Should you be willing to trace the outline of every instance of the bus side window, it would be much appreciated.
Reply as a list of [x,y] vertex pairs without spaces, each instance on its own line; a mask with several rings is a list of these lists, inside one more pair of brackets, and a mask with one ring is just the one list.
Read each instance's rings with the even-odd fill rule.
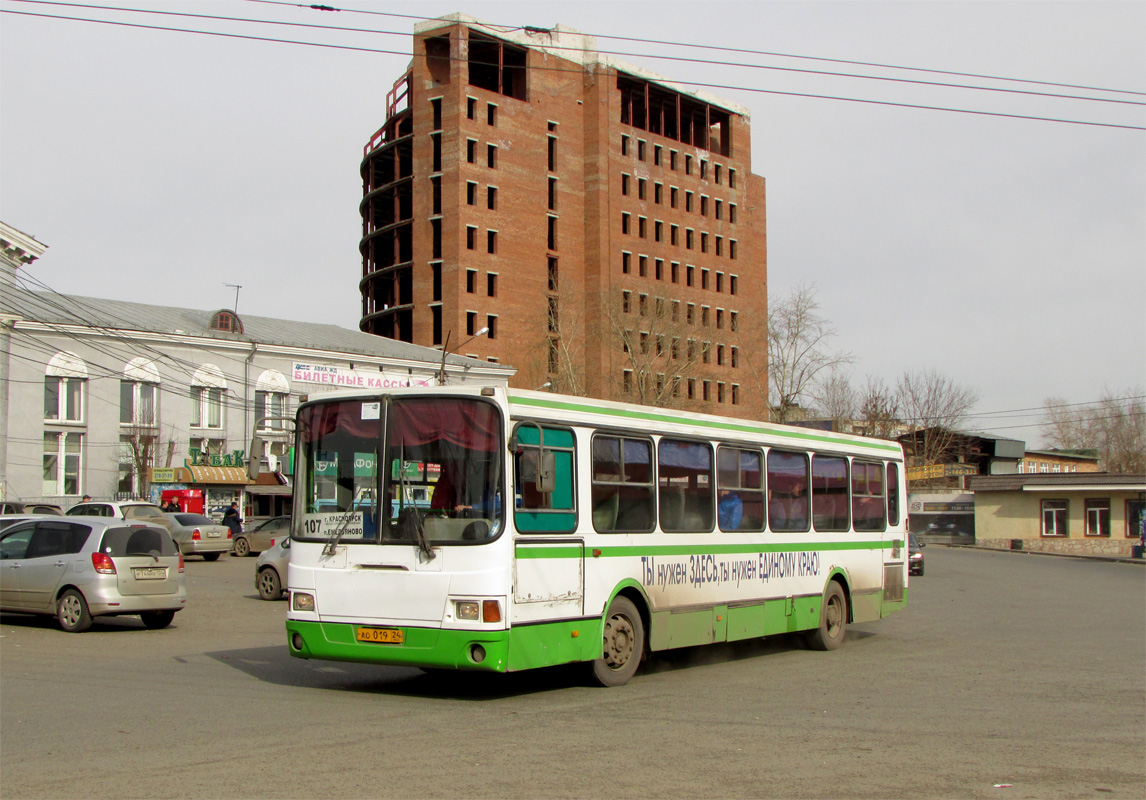
[[601,532],[649,532],[654,528],[654,490],[652,466],[652,444],[651,440],[598,435],[592,439],[592,495],[594,528]]
[[885,527],[885,505],[883,485],[883,469],[877,464],[854,461],[852,486],[854,529],[858,531],[882,531]]
[[658,473],[660,500],[660,526],[664,532],[710,532],[713,527],[713,488],[712,449],[707,443],[661,439],[658,449]]
[[718,522],[722,531],[760,531],[764,529],[765,513],[762,454],[758,451],[744,450],[721,445],[718,450]]
[[899,524],[899,496],[898,465],[895,463],[887,463],[887,500],[888,524],[894,526]]
[[[577,524],[575,500],[575,440],[573,432],[569,429],[545,427],[541,430],[536,423],[526,422],[518,424],[514,434],[516,445],[514,457],[515,497],[515,522],[518,530],[525,533],[538,532],[574,532]],[[542,459],[540,443],[553,460],[555,476],[553,492],[538,491],[538,470]],[[539,430],[543,431],[543,443],[539,441]]]
[[770,450],[767,457],[768,471],[767,479],[769,524],[773,531],[807,531],[809,519],[808,510],[808,458],[806,454]]

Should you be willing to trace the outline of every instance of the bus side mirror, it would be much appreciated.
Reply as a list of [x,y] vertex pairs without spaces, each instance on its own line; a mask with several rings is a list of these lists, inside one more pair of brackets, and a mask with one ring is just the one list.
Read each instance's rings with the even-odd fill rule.
[[555,490],[556,484],[556,477],[555,456],[553,452],[549,450],[541,450],[539,454],[538,466],[535,486],[537,491],[541,493],[551,493]]

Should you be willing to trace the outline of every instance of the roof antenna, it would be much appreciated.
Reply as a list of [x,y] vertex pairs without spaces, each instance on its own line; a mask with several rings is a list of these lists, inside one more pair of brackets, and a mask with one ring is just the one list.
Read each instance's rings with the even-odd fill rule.
[[239,290],[243,287],[241,285],[231,284],[223,284],[229,288],[236,288],[234,312],[237,317],[237,310],[239,294]]

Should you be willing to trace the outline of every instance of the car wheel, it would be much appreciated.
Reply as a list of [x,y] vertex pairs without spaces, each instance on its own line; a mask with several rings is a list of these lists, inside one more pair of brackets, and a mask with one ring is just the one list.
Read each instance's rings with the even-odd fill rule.
[[281,581],[277,572],[273,567],[265,567],[258,574],[256,584],[260,597],[265,600],[277,600],[281,597],[282,593]]
[[217,561],[220,557],[220,553],[204,553],[203,557],[205,561],[212,562]]
[[603,641],[603,656],[592,663],[592,677],[599,685],[607,687],[624,685],[635,673],[643,656],[645,643],[643,621],[635,605],[625,597],[619,595],[611,604],[604,620]]
[[238,557],[245,557],[249,555],[250,549],[248,541],[245,538],[241,537],[235,539],[233,545],[233,554]]
[[62,594],[57,603],[57,619],[60,626],[65,632],[78,633],[88,630],[92,623],[92,618],[87,604],[82,594],[74,589],[69,589]]
[[175,615],[175,611],[160,611],[154,612],[142,613],[140,616],[146,628],[153,630],[162,629],[170,625]]
[[807,641],[812,649],[827,651],[836,649],[843,643],[847,626],[847,602],[839,582],[832,581],[825,595],[821,610],[819,626],[808,634]]

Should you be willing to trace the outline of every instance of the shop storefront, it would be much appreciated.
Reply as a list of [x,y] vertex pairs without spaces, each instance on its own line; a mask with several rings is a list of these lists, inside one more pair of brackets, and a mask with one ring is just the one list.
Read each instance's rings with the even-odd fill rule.
[[221,519],[224,511],[233,502],[238,502],[243,516],[247,516],[247,503],[246,491],[251,483],[244,468],[233,466],[187,466],[167,468],[153,468],[151,472],[151,489],[153,502],[159,502],[165,491],[196,490],[202,492],[202,513],[214,519]]

